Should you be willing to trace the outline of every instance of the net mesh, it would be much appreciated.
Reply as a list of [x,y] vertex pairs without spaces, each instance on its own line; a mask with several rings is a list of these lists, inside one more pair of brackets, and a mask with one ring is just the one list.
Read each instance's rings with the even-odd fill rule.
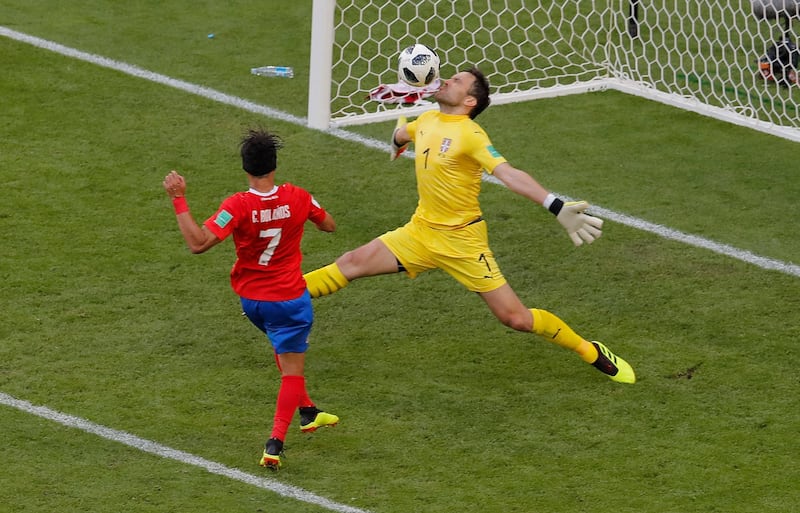
[[800,87],[767,80],[759,73],[758,62],[770,44],[785,37],[796,39],[784,20],[756,17],[751,2],[651,0],[635,7],[637,1],[609,0],[555,2],[533,2],[521,0],[441,0],[426,2],[403,0],[388,2],[369,0],[340,0],[336,6],[331,98],[332,121],[363,117],[397,107],[368,100],[369,92],[381,84],[397,83],[397,56],[403,48],[417,41],[436,49],[441,57],[443,78],[476,64],[490,79],[493,94],[516,95],[525,100],[525,93],[599,81],[621,81],[645,91],[657,91],[702,105],[718,107],[756,121],[797,129]]

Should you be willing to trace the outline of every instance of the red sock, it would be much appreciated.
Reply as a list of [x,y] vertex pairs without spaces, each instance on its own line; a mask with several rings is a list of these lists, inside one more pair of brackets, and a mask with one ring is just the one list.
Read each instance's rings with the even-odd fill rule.
[[281,383],[276,404],[276,408],[272,433],[271,437],[284,441],[290,424],[297,408],[300,406],[302,397],[307,396],[305,392],[305,380],[303,376],[288,375],[282,377]]
[[[299,407],[311,407],[315,406],[314,402],[310,398],[306,391],[305,384],[303,384],[302,393],[300,400]],[[275,360],[278,370],[282,372],[282,368],[278,354],[274,353]]]
[[309,396],[307,392],[305,386],[305,382],[304,384],[300,398],[299,407],[303,408],[304,407],[314,407],[315,405]]

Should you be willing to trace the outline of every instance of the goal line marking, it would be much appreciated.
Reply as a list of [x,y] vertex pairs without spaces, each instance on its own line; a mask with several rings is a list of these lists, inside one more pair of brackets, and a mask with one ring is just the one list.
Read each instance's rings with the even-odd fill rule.
[[266,490],[273,492],[284,497],[316,505],[331,511],[342,513],[370,513],[369,511],[338,503],[301,488],[285,484],[275,480],[247,473],[201,457],[163,445],[153,441],[141,438],[130,433],[109,428],[78,417],[59,412],[43,406],[37,406],[27,401],[21,400],[0,391],[0,403],[63,425],[81,430],[115,442],[121,443],[144,452],[198,467],[212,473]]
[[[119,71],[130,75],[174,88],[221,103],[237,107],[252,113],[258,114],[308,128],[306,118],[300,117],[209,88],[173,78],[129,64],[79,50],[0,26],[0,35],[44,49],[103,67]],[[686,233],[597,206],[592,206],[591,212],[618,223],[655,234],[662,237],[715,252],[769,270],[774,270],[800,278],[800,265],[784,262],[779,260],[761,256],[745,250]],[[334,128],[325,132],[338,138],[383,151],[388,151],[388,144],[380,141],[339,129]]]

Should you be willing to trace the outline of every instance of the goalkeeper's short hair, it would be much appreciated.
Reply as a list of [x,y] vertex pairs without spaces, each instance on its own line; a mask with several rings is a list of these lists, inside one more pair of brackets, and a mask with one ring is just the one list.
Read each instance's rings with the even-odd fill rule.
[[476,78],[468,93],[476,99],[476,104],[470,112],[469,117],[474,119],[489,106],[491,102],[489,88],[490,90],[489,82],[483,73],[476,67],[466,70]]

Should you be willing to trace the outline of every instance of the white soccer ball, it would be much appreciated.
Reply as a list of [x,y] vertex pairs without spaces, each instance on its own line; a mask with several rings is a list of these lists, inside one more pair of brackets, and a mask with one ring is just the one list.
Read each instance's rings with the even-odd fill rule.
[[424,87],[432,83],[439,78],[439,71],[440,61],[438,56],[434,50],[422,44],[414,44],[402,50],[399,56],[398,75],[399,79],[403,82],[414,87]]

